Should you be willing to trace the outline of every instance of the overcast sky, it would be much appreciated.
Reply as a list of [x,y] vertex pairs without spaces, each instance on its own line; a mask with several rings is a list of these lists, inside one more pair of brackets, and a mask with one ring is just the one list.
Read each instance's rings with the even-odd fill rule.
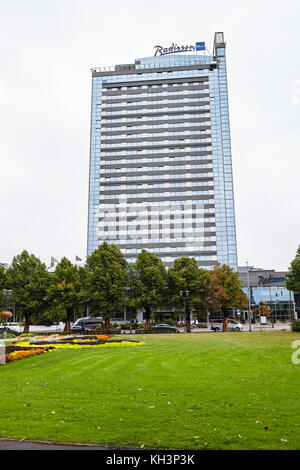
[[224,31],[227,44],[227,59],[238,251],[239,265],[249,264],[265,268],[286,269],[300,243],[300,148],[299,143],[300,121],[300,45],[299,34],[300,0],[268,1],[215,0],[210,2],[169,0],[35,0],[0,0],[0,228],[0,262],[11,262],[13,256],[25,249],[39,257],[49,266],[51,255],[60,260],[64,255],[74,261],[75,255],[85,258],[86,250],[91,80],[90,67],[133,62],[135,58],[153,56],[155,45],[169,46],[172,42],[189,43],[204,40],[211,51],[215,31]]

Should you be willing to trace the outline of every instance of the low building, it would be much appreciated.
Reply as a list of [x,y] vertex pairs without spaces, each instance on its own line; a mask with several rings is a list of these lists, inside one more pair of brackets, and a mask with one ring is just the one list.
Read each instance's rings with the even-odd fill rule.
[[[267,304],[274,320],[285,321],[294,319],[297,314],[298,307],[295,303],[295,297],[294,293],[288,290],[285,284],[288,273],[283,271],[267,270],[250,266],[245,266],[241,267],[238,267],[239,277],[242,282],[242,286],[244,293],[249,297],[250,295],[251,309],[252,310],[262,302]],[[247,312],[242,312],[243,315],[247,316]]]

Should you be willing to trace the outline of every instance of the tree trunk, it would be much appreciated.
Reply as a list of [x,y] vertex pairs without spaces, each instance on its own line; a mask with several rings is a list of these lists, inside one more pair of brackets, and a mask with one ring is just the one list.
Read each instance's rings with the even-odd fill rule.
[[191,320],[189,315],[188,318],[187,316],[185,320],[186,324],[186,331],[187,333],[191,333]]
[[191,325],[190,318],[190,314],[187,314],[186,317],[186,329],[187,333],[191,333]]
[[150,330],[150,326],[151,312],[149,308],[145,308],[145,320],[146,318],[145,330],[149,331]]
[[25,323],[23,333],[29,333],[30,325],[30,319],[29,317],[25,317]]
[[110,319],[108,318],[106,318],[104,322],[104,328],[106,333],[109,333],[110,331]]
[[64,331],[66,333],[70,333],[70,321],[71,320],[67,319],[65,324]]
[[70,331],[70,321],[73,309],[67,309],[67,315],[66,322],[64,330],[65,333],[70,333],[71,329]]
[[222,331],[225,332],[229,331],[228,330],[228,311],[226,307],[224,306],[221,311],[222,311],[223,317],[223,327]]

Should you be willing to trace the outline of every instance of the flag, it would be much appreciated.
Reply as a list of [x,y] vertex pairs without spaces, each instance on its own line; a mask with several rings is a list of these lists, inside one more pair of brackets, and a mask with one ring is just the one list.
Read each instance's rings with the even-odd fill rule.
[[54,267],[55,263],[58,263],[58,259],[57,261],[52,255],[51,258],[51,263],[50,267]]
[[81,261],[83,260],[76,255],[76,261]]

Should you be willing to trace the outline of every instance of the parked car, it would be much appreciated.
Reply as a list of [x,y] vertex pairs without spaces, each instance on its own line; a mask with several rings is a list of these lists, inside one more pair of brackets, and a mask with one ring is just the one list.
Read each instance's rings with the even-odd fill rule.
[[[234,331],[242,331],[243,329],[243,325],[239,322],[235,320],[232,319],[228,319],[228,329]],[[215,320],[211,320],[210,326],[213,331],[219,331],[223,329],[223,319],[217,319]]]
[[71,331],[76,333],[85,332],[96,329],[96,326],[101,325],[103,321],[103,317],[82,317],[84,318],[79,318],[71,327]]
[[157,324],[151,328],[151,331],[165,333],[179,333],[179,331],[176,327],[166,324]]

